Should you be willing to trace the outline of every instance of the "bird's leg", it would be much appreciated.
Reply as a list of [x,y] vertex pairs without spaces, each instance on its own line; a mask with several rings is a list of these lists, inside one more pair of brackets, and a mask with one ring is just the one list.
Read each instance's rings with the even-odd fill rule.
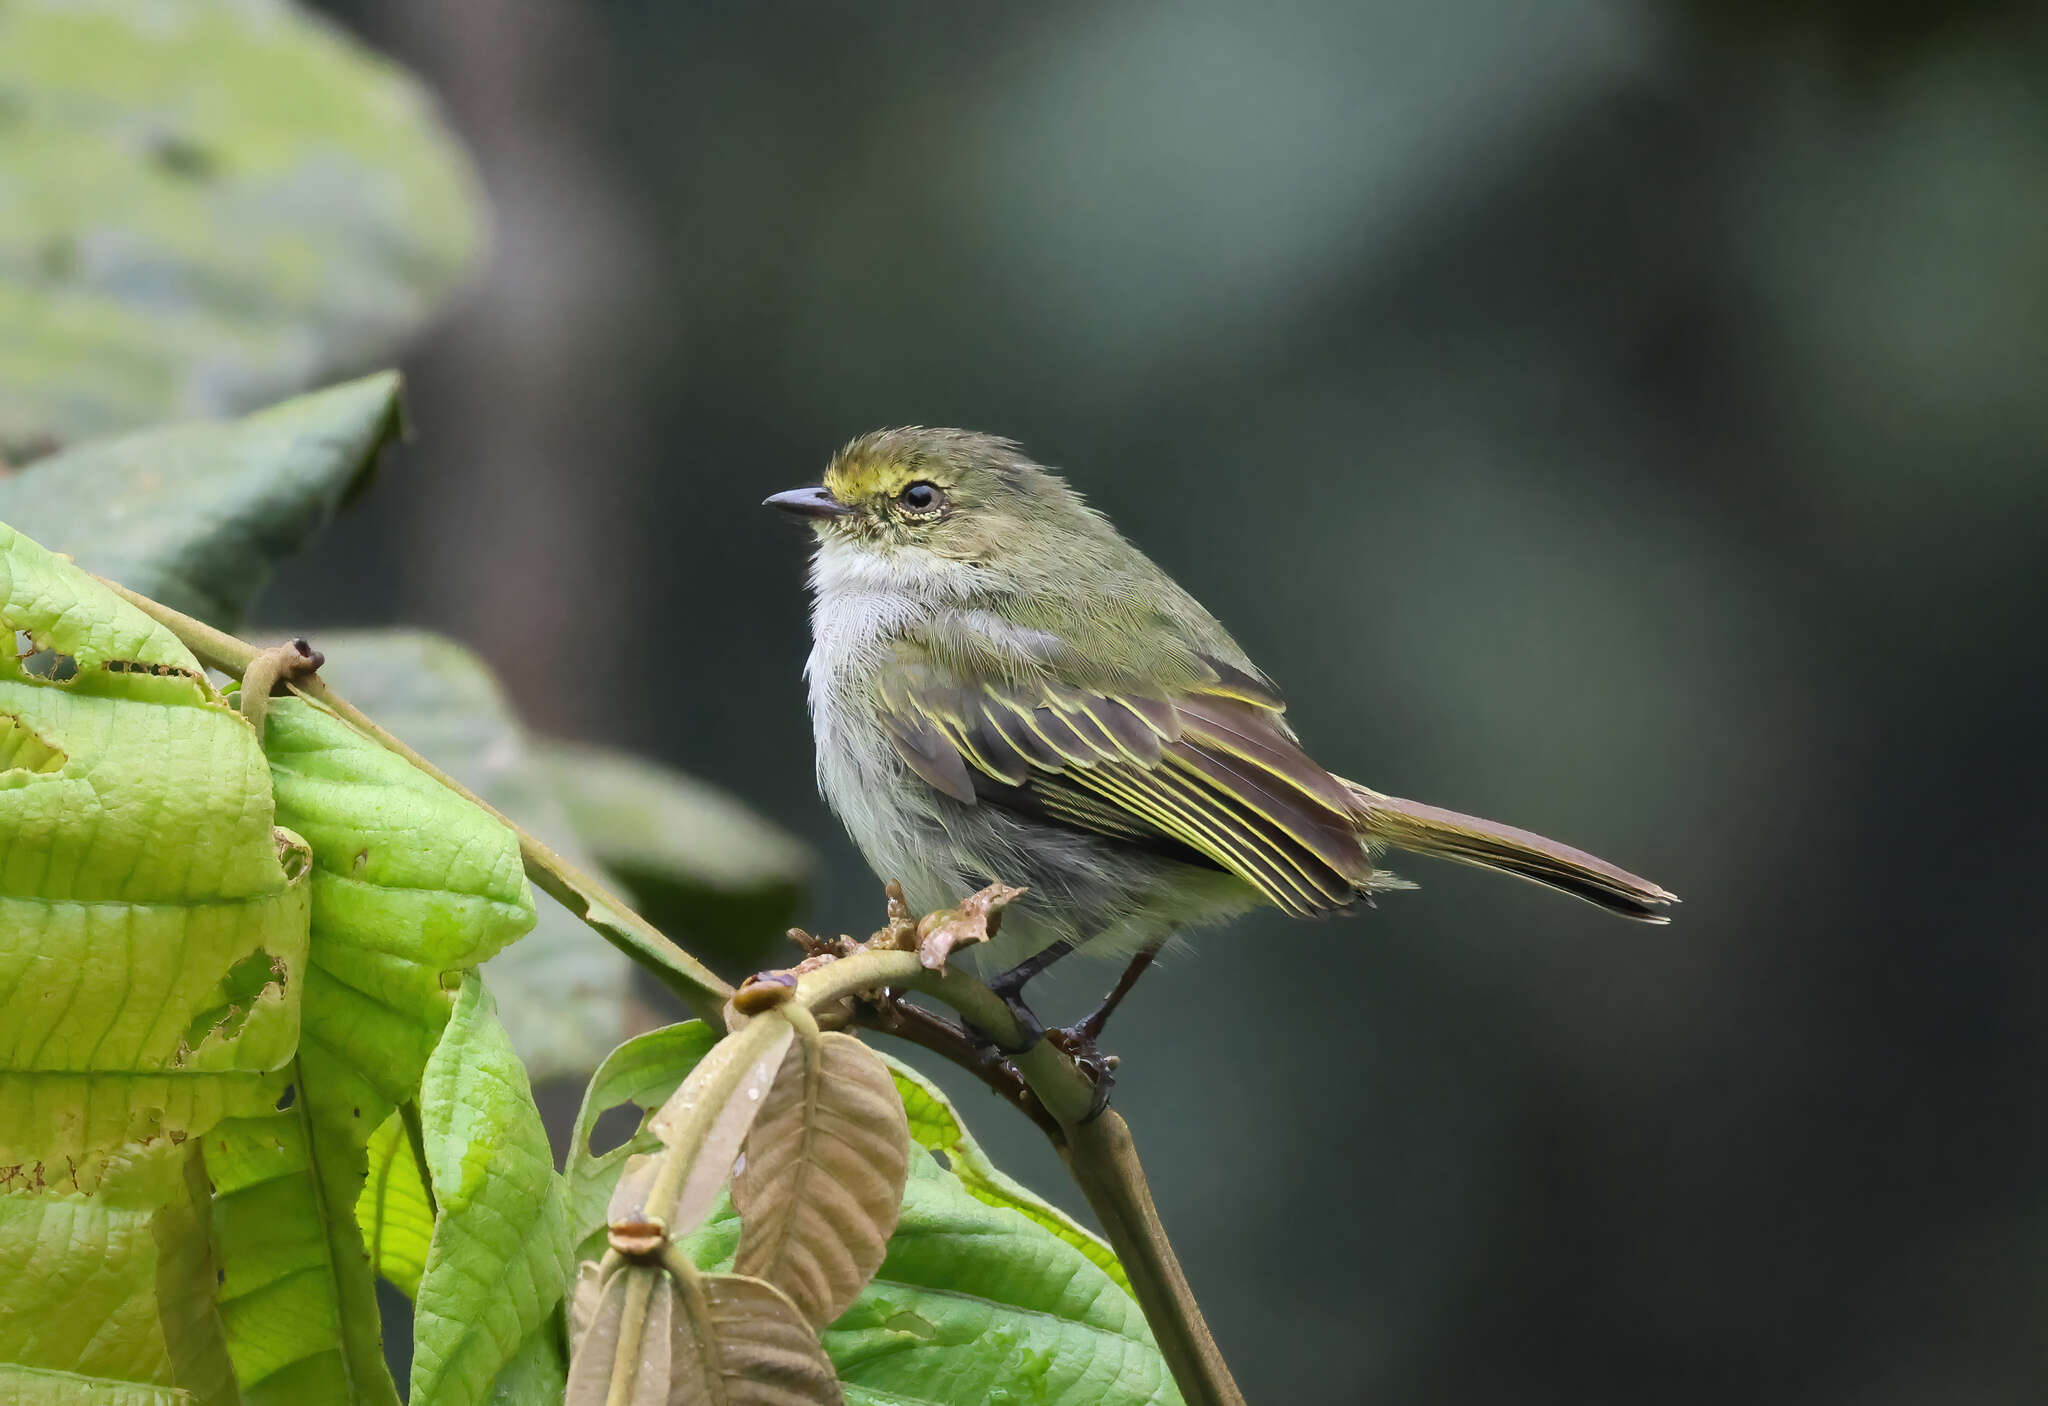
[[989,988],[1002,999],[1022,1028],[1023,1041],[1019,1049],[1028,1049],[1044,1036],[1044,1027],[1022,998],[1022,990],[1029,981],[1075,950],[1074,941],[1061,938],[988,981]]
[[1167,939],[1161,938],[1145,945],[1131,960],[1111,990],[1094,1010],[1074,1025],[1048,1032],[1048,1037],[1094,1082],[1094,1101],[1088,1116],[1092,1118],[1107,1106],[1118,1058],[1100,1053],[1097,1041],[1107,1021],[1156,958]]
[[1074,1025],[1067,1027],[1064,1033],[1072,1040],[1092,1045],[1099,1036],[1110,1017],[1156,958],[1167,939],[1162,938],[1146,944],[1132,959],[1112,989],[1092,1012]]

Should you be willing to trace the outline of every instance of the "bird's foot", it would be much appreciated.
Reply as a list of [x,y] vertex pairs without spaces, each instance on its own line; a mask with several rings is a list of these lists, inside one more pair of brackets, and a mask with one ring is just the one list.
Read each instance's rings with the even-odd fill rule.
[[1100,1051],[1096,1039],[1100,1027],[1092,1017],[1071,1026],[1051,1029],[1045,1033],[1045,1038],[1070,1059],[1093,1085],[1093,1096],[1089,1110],[1082,1121],[1092,1120],[1108,1106],[1121,1057]]

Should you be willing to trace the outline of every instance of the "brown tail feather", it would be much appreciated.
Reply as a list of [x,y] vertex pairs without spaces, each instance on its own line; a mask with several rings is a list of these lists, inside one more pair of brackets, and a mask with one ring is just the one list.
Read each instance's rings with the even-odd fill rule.
[[1661,910],[1680,900],[1660,886],[1592,855],[1523,829],[1376,792],[1355,783],[1347,783],[1358,801],[1369,840],[1422,855],[1467,863],[1521,877],[1582,899],[1626,918],[1661,924],[1670,920]]

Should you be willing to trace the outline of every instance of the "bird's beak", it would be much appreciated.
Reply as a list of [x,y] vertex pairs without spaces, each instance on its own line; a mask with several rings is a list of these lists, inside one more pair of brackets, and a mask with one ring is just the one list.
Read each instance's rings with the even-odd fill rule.
[[810,518],[825,519],[846,516],[853,510],[841,503],[824,486],[812,486],[777,493],[764,500],[764,506],[770,506],[791,514]]

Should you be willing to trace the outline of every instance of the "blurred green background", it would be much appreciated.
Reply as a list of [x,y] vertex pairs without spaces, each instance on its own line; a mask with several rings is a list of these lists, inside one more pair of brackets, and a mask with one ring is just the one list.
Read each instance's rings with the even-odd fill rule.
[[[860,933],[879,918],[876,886],[815,795],[802,693],[804,537],[756,506],[860,430],[910,421],[1003,431],[1058,467],[1221,617],[1284,688],[1318,757],[1379,787],[1541,828],[1658,878],[1688,899],[1672,928],[1639,930],[1527,887],[1417,862],[1422,887],[1349,922],[1242,921],[1148,978],[1113,1030],[1120,1091],[1194,1285],[1254,1402],[2023,1403],[2048,1392],[2047,967],[2035,888],[2048,866],[2042,707],[2048,580],[2048,33],[2040,6],[1487,1],[1007,6],[349,0],[328,12],[436,88],[495,205],[494,254],[477,287],[405,362],[417,439],[267,601],[265,617],[305,628],[402,620],[478,645],[537,726],[646,751],[734,789],[824,854],[814,922]],[[998,1159],[1041,1189],[1065,1180],[1032,1128],[951,1080]],[[1055,981],[1040,1009],[1069,1015],[1110,973]]]

